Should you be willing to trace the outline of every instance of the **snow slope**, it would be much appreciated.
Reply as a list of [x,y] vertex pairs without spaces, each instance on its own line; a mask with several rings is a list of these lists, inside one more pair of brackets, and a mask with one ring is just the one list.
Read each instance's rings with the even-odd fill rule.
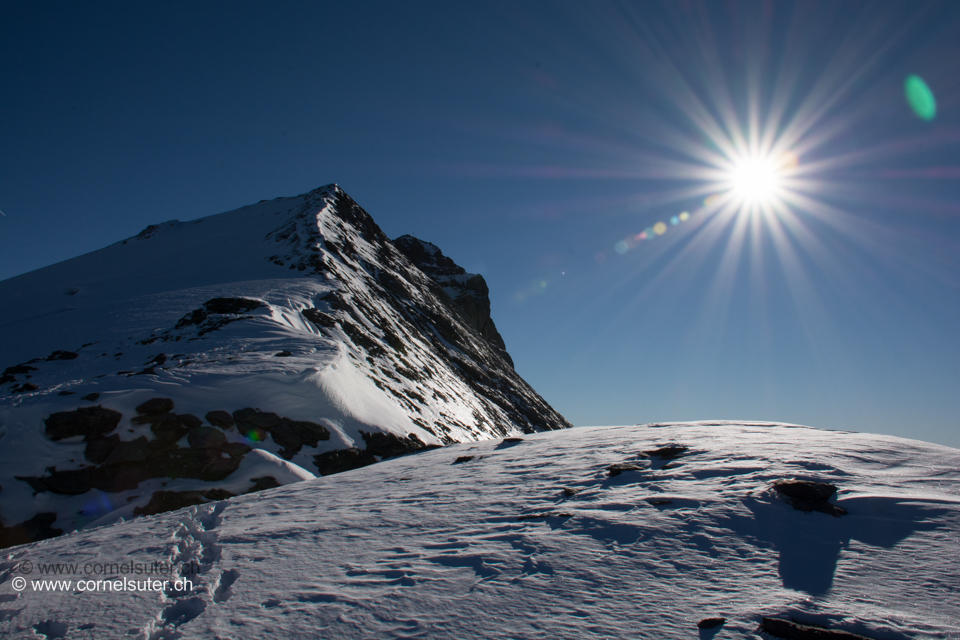
[[[0,410],[0,546],[38,539],[137,512],[154,512],[308,478],[426,446],[570,427],[514,370],[500,343],[491,344],[437,282],[399,252],[366,212],[334,184],[294,198],[281,198],[189,222],[168,221],[104,249],[1,282]],[[253,464],[243,462],[251,449],[264,451]],[[157,398],[169,402],[157,409],[141,409]]]
[[[523,440],[462,443],[339,474],[9,549],[0,566],[0,633],[6,637],[234,638],[721,638],[770,637],[756,632],[762,616],[790,618],[881,639],[960,637],[960,450],[899,438],[766,423],[692,423],[577,429],[523,436]],[[160,562],[189,567],[190,592],[80,592],[74,575],[70,588],[39,592],[32,581],[51,577],[40,568],[51,563],[75,563],[79,569],[126,562]],[[826,481],[839,487],[834,503],[849,513],[839,516],[795,510],[772,486],[777,480]],[[673,460],[645,453],[671,444],[689,448]],[[709,617],[727,618],[723,626],[698,631],[696,622]],[[612,476],[609,466],[624,463],[638,467]],[[123,569],[109,569],[106,576],[124,578]],[[23,591],[13,589],[18,578],[26,580]]]

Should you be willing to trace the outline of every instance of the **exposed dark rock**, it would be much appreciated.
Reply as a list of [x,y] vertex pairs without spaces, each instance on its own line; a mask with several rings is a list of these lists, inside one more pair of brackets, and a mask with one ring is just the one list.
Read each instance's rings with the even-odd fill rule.
[[76,393],[75,392],[64,390],[62,390],[56,395],[61,396],[66,396],[73,395]]
[[226,443],[226,437],[222,431],[213,427],[197,426],[190,430],[187,436],[190,447],[197,449],[221,449]]
[[[174,328],[178,330],[194,325],[201,325],[198,335],[203,335],[208,332],[216,330],[239,318],[227,318],[221,316],[230,315],[238,315],[263,306],[260,301],[244,298],[214,298],[204,303],[204,308],[194,310],[181,318]],[[210,315],[220,315],[220,318],[208,320]]]
[[391,433],[379,432],[368,433],[361,430],[360,432],[366,444],[367,451],[382,458],[398,456],[416,452],[425,448],[426,444],[421,441],[417,435],[412,433],[404,438]]
[[20,385],[12,388],[12,393],[24,393],[37,390],[40,388],[37,384],[27,382]]
[[159,457],[170,455],[174,451],[178,449],[178,442],[175,440],[157,438],[149,442],[149,445],[152,455]]
[[563,487],[563,492],[566,497],[571,497],[577,494],[583,490],[578,488]]
[[69,437],[81,435],[87,440],[99,438],[113,430],[117,427],[122,416],[119,412],[96,406],[94,407],[82,407],[72,411],[55,413],[45,420],[46,434],[51,440],[58,440]]
[[276,413],[262,412],[254,408],[243,408],[233,412],[233,417],[238,428],[242,432],[246,429],[256,428],[257,429],[269,429],[279,422],[279,417]]
[[610,477],[615,477],[626,471],[639,471],[644,469],[640,466],[632,463],[619,463],[607,467]]
[[844,631],[800,624],[792,621],[768,617],[762,617],[761,629],[768,634],[786,640],[873,640],[865,636]]
[[234,458],[239,458],[252,450],[250,446],[243,443],[235,442],[230,442],[223,446],[222,451],[230,456]]
[[506,445],[511,445],[523,442],[523,438],[515,437],[508,437],[503,439],[501,444]]
[[246,298],[227,298],[214,298],[204,303],[204,308],[208,313],[223,314],[238,314],[248,312],[254,309],[262,307],[263,303],[257,300]]
[[473,460],[475,456],[460,456],[452,463],[454,464],[458,464],[468,462]]
[[330,451],[314,456],[314,463],[317,467],[320,474],[325,476],[343,472],[373,464],[377,461],[374,455],[368,451],[355,448],[350,448]]
[[158,439],[174,443],[178,441],[186,435],[190,428],[182,423],[176,414],[169,413],[158,415],[142,415],[131,419],[131,424],[151,424],[151,430]]
[[24,364],[20,364],[6,368],[1,378],[0,376],[0,384],[6,384],[15,381],[15,376],[18,375],[29,374],[30,371],[36,371],[38,368]]
[[32,518],[21,523],[8,527],[0,525],[0,549],[55,537],[61,535],[63,530],[51,527],[57,518],[57,514],[52,512],[36,513]]
[[254,486],[248,491],[245,493],[252,493],[281,486],[277,480],[272,476],[266,476],[264,477],[259,477],[250,479],[254,482]]
[[720,617],[716,617],[714,618],[707,618],[700,621],[697,624],[698,629],[710,629],[715,628],[722,625],[726,622],[726,618]]
[[543,519],[553,517],[565,517],[563,518],[573,517],[573,514],[565,512],[560,512],[551,511],[547,512],[540,512],[520,515],[516,520],[520,521],[538,519]]
[[382,286],[388,291],[400,297],[405,299],[410,297],[410,293],[407,287],[401,279],[388,271],[383,271],[378,274],[377,279]]
[[296,421],[267,412],[262,412],[252,408],[244,408],[234,412],[233,416],[239,431],[250,439],[256,441],[262,441],[269,433],[277,444],[283,447],[277,454],[289,461],[304,445],[316,447],[320,440],[328,440],[330,436],[329,431],[321,425],[306,421]]
[[241,459],[233,457],[224,458],[220,456],[220,451],[215,449],[175,449],[167,460],[158,460],[152,465],[155,469],[156,477],[164,476],[190,478],[212,481],[223,480],[239,467]]
[[156,372],[155,367],[149,367],[134,373],[131,375],[160,375]]
[[220,410],[216,410],[207,413],[205,417],[208,423],[225,430],[229,429],[235,426],[236,422],[231,414],[225,411]]
[[160,353],[145,364],[144,366],[149,366],[154,365],[158,366],[162,365],[167,361],[167,357],[165,353]]
[[94,392],[92,393],[91,393],[81,397],[81,400],[91,402],[95,401],[99,398],[100,394],[98,392]]
[[79,357],[79,354],[75,352],[61,350],[57,350],[50,355],[45,358],[46,361],[54,361],[61,360],[59,361],[70,360],[75,359]]
[[782,496],[796,509],[807,512],[816,511],[828,514],[837,517],[847,514],[846,510],[830,502],[829,499],[836,493],[837,487],[833,484],[810,481],[800,481],[796,480],[786,481],[781,480],[774,483],[774,489]]
[[674,445],[670,445],[656,449],[645,451],[639,456],[643,458],[651,457],[658,458],[662,460],[671,460],[682,456],[690,449],[686,446]]
[[[437,246],[409,235],[405,235],[393,240],[394,246],[411,262],[440,285],[440,290],[453,305],[467,322],[513,368],[513,362],[506,350],[505,344],[491,317],[489,289],[482,275],[469,274],[451,259],[443,254]],[[380,283],[393,292],[397,285],[381,277]]]
[[292,351],[287,350],[283,350],[273,355],[276,357],[289,357],[293,355]]
[[119,435],[115,434],[106,437],[89,440],[86,446],[85,452],[85,456],[87,460],[95,464],[100,464],[104,462],[110,454],[113,449],[120,441]]
[[[57,472],[53,467],[47,477],[30,479],[17,476],[17,479],[25,480],[36,490],[42,492],[46,490],[59,494],[72,495],[82,494],[92,489],[90,468]],[[31,483],[30,480],[37,480]]]
[[653,498],[645,500],[650,504],[654,506],[664,506],[673,504],[672,500],[666,499],[658,499]]
[[336,319],[330,315],[313,308],[306,308],[301,311],[302,315],[315,325],[330,328],[336,326]]
[[174,407],[174,403],[172,399],[166,398],[153,398],[136,407],[137,414],[154,415],[159,415],[171,412]]
[[115,444],[104,463],[108,465],[130,462],[141,462],[146,460],[151,452],[148,442],[146,437],[142,436],[132,441],[121,441]]
[[144,507],[136,507],[133,515],[153,515],[186,507],[229,498],[235,495],[223,489],[214,489],[206,491],[160,491],[154,492],[148,504]]
[[189,429],[193,429],[202,426],[202,420],[199,418],[191,414],[178,414],[177,418],[181,425]]

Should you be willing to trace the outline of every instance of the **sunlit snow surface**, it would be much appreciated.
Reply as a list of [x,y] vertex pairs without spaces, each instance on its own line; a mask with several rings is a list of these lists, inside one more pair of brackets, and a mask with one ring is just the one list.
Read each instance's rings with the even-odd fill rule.
[[[792,617],[878,638],[960,638],[960,450],[892,437],[761,423],[692,423],[579,429],[526,436],[517,444],[489,441],[460,444],[230,500],[80,532],[7,551],[0,566],[0,636],[34,637],[34,630],[62,630],[68,638],[638,638],[755,638],[760,616]],[[177,598],[160,593],[36,593],[29,580],[39,579],[39,562],[198,562],[194,593]],[[788,478],[828,481],[839,488],[837,503],[850,513],[842,517],[797,511],[781,500],[770,484]],[[672,443],[691,447],[687,455],[670,462],[638,458],[641,452]],[[23,560],[34,563],[25,590],[17,595],[11,584]],[[717,615],[728,619],[720,629],[697,631],[697,621]],[[610,478],[608,465],[633,461],[642,468]],[[566,514],[518,521],[518,517],[549,512]],[[563,487],[581,491],[566,498]]]

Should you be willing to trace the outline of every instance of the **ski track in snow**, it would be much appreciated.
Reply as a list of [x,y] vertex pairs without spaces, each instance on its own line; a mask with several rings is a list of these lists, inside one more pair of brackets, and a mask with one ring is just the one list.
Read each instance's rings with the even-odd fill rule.
[[[461,444],[233,499],[81,532],[9,550],[0,563],[0,633],[4,637],[137,638],[153,640],[180,638],[691,638],[763,637],[756,630],[761,616],[790,617],[887,640],[910,638],[960,638],[960,561],[956,553],[960,529],[960,450],[892,437],[825,431],[791,425],[698,423],[628,427],[589,428],[528,436],[520,443],[489,441]],[[24,558],[37,562],[169,562],[197,566],[192,593],[15,592],[10,584]],[[839,487],[837,503],[850,513],[839,518],[794,510],[771,489],[772,481],[793,478],[831,482]],[[691,447],[677,460],[641,459],[639,453],[672,443]],[[607,466],[631,461],[641,468],[611,478]],[[722,628],[697,631],[700,618],[727,617]]]

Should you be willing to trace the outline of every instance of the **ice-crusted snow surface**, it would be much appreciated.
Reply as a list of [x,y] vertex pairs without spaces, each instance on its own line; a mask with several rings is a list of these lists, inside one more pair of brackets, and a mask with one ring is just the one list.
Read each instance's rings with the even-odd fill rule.
[[[358,204],[334,184],[296,197],[272,200],[190,222],[168,221],[101,250],[1,282],[0,351],[0,519],[9,529],[41,514],[54,514],[53,529],[69,531],[146,507],[156,491],[248,491],[257,477],[270,477],[281,484],[320,473],[314,457],[328,451],[368,447],[362,433],[414,437],[424,444],[446,444],[571,426],[516,374],[500,344],[491,345],[442,290],[442,286],[404,257]],[[211,410],[231,413],[251,407],[293,421],[310,422],[330,437],[286,448],[272,436],[255,438],[236,428],[224,428],[225,440],[273,453],[222,478],[204,472],[198,463],[174,479],[165,477],[162,463],[145,457],[156,451],[158,429],[138,419],[136,407],[153,398],[170,398],[187,426],[203,423]],[[99,406],[123,414],[114,431],[52,439],[44,423],[53,414]],[[90,451],[105,451],[118,436],[125,452],[102,461]],[[96,468],[99,488],[67,474]],[[172,455],[196,455],[185,436]],[[219,455],[232,465],[238,456],[236,447]],[[150,463],[150,477],[136,482],[136,474]]]
[[[33,638],[36,630],[55,630],[70,638],[574,638],[756,638],[760,616],[792,618],[881,639],[960,637],[960,450],[900,438],[767,423],[688,423],[578,429],[528,435],[518,442],[485,441],[459,444],[250,495],[86,531],[7,550],[0,569],[0,635]],[[12,589],[14,578],[40,579],[40,563],[126,562],[198,563],[191,594],[42,592]],[[816,480],[837,485],[836,503],[850,513],[840,517],[792,509],[771,486],[782,479]],[[668,445],[687,446],[687,453],[671,461],[641,454]],[[728,619],[719,629],[697,631],[696,622],[709,616]],[[611,477],[608,466],[629,462],[640,468]],[[31,562],[31,573],[23,576],[22,562]]]

